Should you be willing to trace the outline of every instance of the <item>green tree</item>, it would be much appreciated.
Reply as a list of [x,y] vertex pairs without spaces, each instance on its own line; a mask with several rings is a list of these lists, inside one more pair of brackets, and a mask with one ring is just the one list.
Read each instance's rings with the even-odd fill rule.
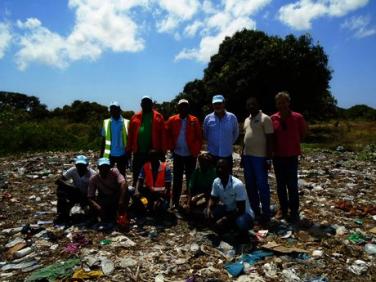
[[242,118],[246,115],[245,104],[246,99],[251,96],[257,97],[261,104],[264,111],[268,113],[275,111],[274,96],[280,91],[288,91],[292,98],[292,108],[303,113],[309,119],[320,119],[334,114],[336,102],[330,92],[329,83],[332,72],[328,66],[328,58],[320,44],[314,44],[311,37],[307,35],[296,37],[290,34],[284,38],[266,35],[264,32],[247,30],[243,30],[230,37],[226,37],[220,46],[218,53],[213,56],[204,72],[203,80],[195,80],[186,84],[184,92],[178,95],[177,99],[183,97],[190,99],[194,108],[200,117],[209,110],[211,96],[219,93],[225,96],[228,109]]

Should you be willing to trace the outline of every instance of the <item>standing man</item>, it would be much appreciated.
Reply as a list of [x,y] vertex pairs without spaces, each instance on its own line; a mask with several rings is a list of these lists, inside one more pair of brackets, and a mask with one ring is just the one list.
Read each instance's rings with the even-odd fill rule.
[[[275,96],[276,108],[279,111],[271,116],[273,124],[275,138],[273,156],[273,163],[277,184],[277,189],[280,206],[280,209],[276,217],[281,218],[289,219],[293,223],[297,223],[299,220],[299,204],[298,183],[298,179],[297,175],[298,171],[298,157],[301,153],[300,143],[306,132],[306,122],[301,114],[290,110],[290,95],[286,92],[280,92]],[[290,209],[290,217],[288,218],[288,209]]]
[[128,190],[128,186],[126,180],[117,168],[111,168],[109,159],[105,158],[100,158],[98,161],[98,165],[99,173],[90,178],[88,192],[88,197],[92,206],[103,223],[115,224],[116,218],[118,212],[127,210],[129,201]]
[[[73,206],[78,203],[85,211],[89,216],[89,212],[87,208],[89,203],[87,195],[88,191],[89,179],[97,173],[87,165],[89,165],[87,157],[83,155],[79,155],[74,158],[75,166],[71,168],[64,172],[62,176],[56,181],[57,187],[57,216],[53,223],[58,224],[64,224],[69,222],[70,218],[70,211]],[[71,184],[66,182],[71,179],[74,182]]]
[[135,188],[139,174],[142,167],[148,158],[148,154],[151,149],[158,151],[161,156],[164,155],[166,149],[165,140],[165,125],[163,116],[158,112],[153,109],[153,100],[148,96],[143,96],[141,102],[142,111],[136,114],[132,117],[130,122],[127,149],[128,154],[133,153],[133,161],[132,165],[133,175],[133,185]]
[[185,171],[187,187],[188,187],[191,176],[196,165],[197,157],[200,152],[202,144],[202,138],[201,127],[198,118],[189,114],[189,102],[185,99],[180,99],[177,107],[178,111],[178,114],[171,116],[166,123],[166,135],[168,142],[168,147],[173,153],[173,207],[178,209],[182,187],[183,175]]
[[127,167],[128,159],[125,148],[126,148],[129,122],[129,120],[125,119],[121,116],[121,110],[120,106],[118,102],[112,102],[109,108],[111,117],[104,120],[102,130],[102,141],[101,152],[100,157],[104,157],[109,159],[112,168],[116,164],[118,169],[122,175],[124,175]]
[[[244,120],[244,129],[245,133],[244,138],[243,155],[242,153],[245,180],[247,191],[252,208],[260,222],[267,224],[270,220],[270,190],[268,182],[268,171],[271,167],[272,158],[273,126],[271,118],[260,110],[260,105],[255,97],[250,97],[246,103],[247,109],[251,115]],[[260,201],[261,199],[262,213],[260,211]]]
[[230,170],[232,173],[233,160],[232,156],[233,150],[233,145],[238,137],[239,135],[239,130],[238,121],[235,115],[225,110],[225,98],[221,95],[215,95],[212,99],[212,103],[214,111],[213,113],[209,114],[205,117],[203,127],[204,137],[207,141],[208,145],[208,151],[212,156],[216,163],[219,159],[223,159],[227,160],[230,166]]

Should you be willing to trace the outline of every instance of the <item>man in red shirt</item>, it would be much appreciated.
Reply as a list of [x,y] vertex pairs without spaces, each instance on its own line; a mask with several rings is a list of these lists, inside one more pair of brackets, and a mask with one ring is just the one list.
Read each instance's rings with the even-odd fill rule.
[[[290,106],[290,95],[286,92],[280,92],[275,96],[276,108],[279,111],[271,116],[274,130],[274,137],[273,164],[277,182],[277,190],[280,206],[280,210],[277,217],[287,219],[296,224],[299,220],[299,205],[298,182],[298,156],[301,155],[300,143],[306,132],[306,124],[303,116],[299,113],[291,111]],[[288,219],[288,209],[290,209],[290,216]]]
[[171,116],[166,123],[166,134],[168,142],[168,149],[170,149],[173,154],[173,208],[179,208],[179,202],[182,186],[183,175],[185,171],[187,187],[191,176],[196,166],[197,157],[200,152],[202,144],[202,133],[200,123],[197,117],[189,114],[189,102],[185,99],[180,99],[177,107],[178,111],[178,114]]

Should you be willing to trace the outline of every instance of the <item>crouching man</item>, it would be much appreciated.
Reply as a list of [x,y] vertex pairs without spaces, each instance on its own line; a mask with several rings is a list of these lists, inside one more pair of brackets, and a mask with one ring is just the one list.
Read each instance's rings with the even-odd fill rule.
[[206,212],[206,216],[214,227],[215,230],[219,235],[234,227],[238,229],[239,233],[239,238],[244,239],[248,238],[248,230],[252,228],[254,215],[250,206],[246,190],[244,184],[238,179],[230,174],[231,168],[226,160],[222,159],[217,162],[216,172],[218,177],[214,180],[212,188],[211,195]]
[[202,216],[205,209],[208,203],[210,197],[213,181],[217,177],[215,168],[212,164],[213,162],[209,153],[203,153],[198,156],[199,167],[195,169],[190,179],[188,190],[188,197],[187,204],[185,207],[186,212],[190,215],[194,217],[198,217]]
[[129,201],[127,190],[128,190],[128,185],[124,177],[117,168],[111,168],[110,161],[108,158],[100,158],[98,161],[98,165],[99,173],[93,176],[89,181],[88,196],[90,203],[96,212],[102,223],[113,225],[116,221],[117,213],[127,210]]
[[[83,155],[79,155],[74,158],[75,166],[71,168],[64,172],[62,176],[56,181],[57,187],[57,216],[54,221],[55,224],[68,224],[70,221],[70,211],[74,205],[79,204],[84,211],[87,216],[90,214],[89,209],[89,202],[87,196],[89,181],[89,179],[97,173],[92,169],[89,166],[88,158]],[[70,179],[73,183],[67,183]]]
[[146,210],[152,212],[156,215],[160,215],[168,210],[170,202],[171,176],[171,171],[169,167],[166,162],[160,162],[160,153],[155,150],[150,150],[148,157],[149,161],[146,162],[141,169],[138,179],[135,194],[135,199],[142,199],[143,206],[146,207]]

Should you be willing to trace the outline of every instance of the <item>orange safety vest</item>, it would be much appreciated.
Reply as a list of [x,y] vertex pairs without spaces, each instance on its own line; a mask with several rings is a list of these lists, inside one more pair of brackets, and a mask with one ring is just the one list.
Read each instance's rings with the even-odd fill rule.
[[161,192],[165,190],[165,182],[166,166],[166,162],[161,162],[159,167],[157,176],[155,181],[154,182],[151,162],[148,162],[143,165],[145,175],[144,182],[144,187],[148,187],[153,192]]

